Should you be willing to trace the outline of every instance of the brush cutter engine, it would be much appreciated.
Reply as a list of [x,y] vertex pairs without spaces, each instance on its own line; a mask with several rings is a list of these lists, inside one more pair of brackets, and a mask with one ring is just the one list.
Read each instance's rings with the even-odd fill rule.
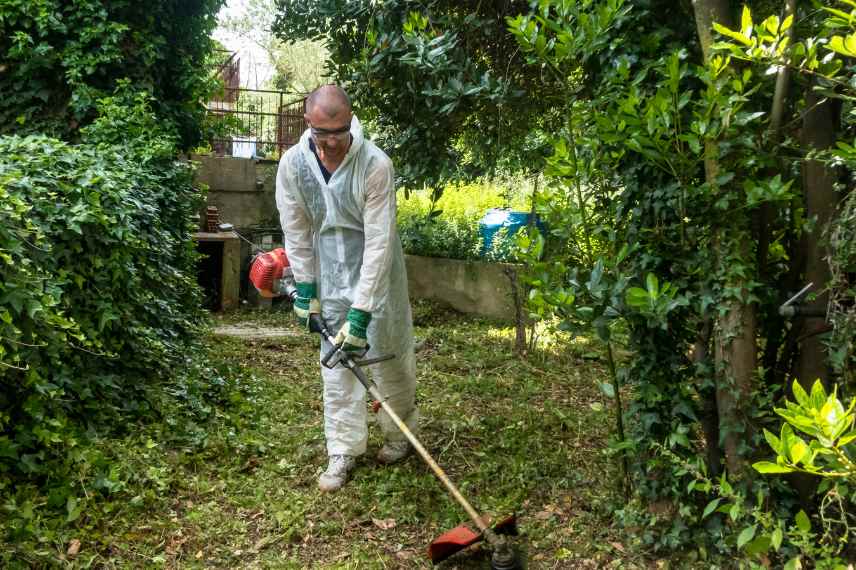
[[271,251],[256,255],[251,264],[249,279],[260,295],[265,298],[277,297],[285,294],[283,281],[292,279],[293,275],[285,250],[281,247]]

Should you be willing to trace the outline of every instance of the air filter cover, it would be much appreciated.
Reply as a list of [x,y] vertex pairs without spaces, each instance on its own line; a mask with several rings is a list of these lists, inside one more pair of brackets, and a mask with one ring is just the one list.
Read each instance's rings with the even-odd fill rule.
[[257,255],[254,259],[251,266],[249,276],[250,281],[262,297],[269,298],[275,297],[279,295],[275,290],[277,282],[285,276],[286,271],[290,266],[284,248],[278,248],[271,251]]

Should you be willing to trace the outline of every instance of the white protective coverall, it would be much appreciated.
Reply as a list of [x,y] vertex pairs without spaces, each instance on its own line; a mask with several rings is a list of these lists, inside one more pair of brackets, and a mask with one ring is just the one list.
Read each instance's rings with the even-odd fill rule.
[[[352,307],[371,313],[372,318],[367,331],[367,340],[371,348],[366,358],[394,353],[397,358],[370,366],[372,377],[392,408],[415,433],[417,419],[415,400],[415,359],[413,345],[412,322],[403,252],[396,225],[396,198],[393,167],[388,156],[364,136],[358,119],[353,117],[350,128],[352,143],[343,161],[326,183],[310,145],[310,131],[306,130],[297,144],[286,152],[280,161],[276,181],[276,200],[284,235],[286,252],[297,282],[317,283],[323,319],[334,334],[345,324],[348,310]],[[365,452],[367,440],[367,408],[364,388],[352,373],[340,366],[330,369],[322,366],[325,431],[328,455],[360,455]],[[382,409],[378,417],[387,443],[406,439]],[[320,349],[323,356],[330,347],[325,341]]]

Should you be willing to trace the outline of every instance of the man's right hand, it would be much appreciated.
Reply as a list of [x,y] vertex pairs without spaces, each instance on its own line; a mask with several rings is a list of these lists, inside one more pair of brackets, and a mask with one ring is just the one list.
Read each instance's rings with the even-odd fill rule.
[[309,319],[311,314],[320,314],[321,310],[320,303],[317,297],[317,288],[315,283],[302,283],[298,282],[294,284],[297,291],[297,296],[294,300],[293,305],[294,312],[297,320],[304,328],[309,328]]

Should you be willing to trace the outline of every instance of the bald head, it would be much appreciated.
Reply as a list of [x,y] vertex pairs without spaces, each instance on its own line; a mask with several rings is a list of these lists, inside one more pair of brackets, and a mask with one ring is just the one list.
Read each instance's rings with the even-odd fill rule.
[[347,94],[341,87],[331,84],[320,86],[311,92],[306,101],[306,115],[313,115],[320,111],[327,117],[332,118],[344,113],[349,115],[351,111],[351,103]]

